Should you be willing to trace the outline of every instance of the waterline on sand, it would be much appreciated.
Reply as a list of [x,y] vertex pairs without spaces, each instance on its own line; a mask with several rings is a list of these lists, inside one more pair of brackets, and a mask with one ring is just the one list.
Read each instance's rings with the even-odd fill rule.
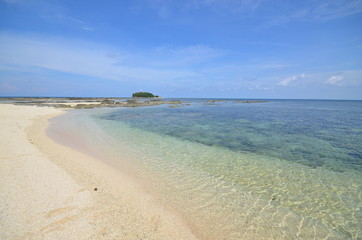
[[[357,239],[361,237],[361,195],[362,178],[360,172],[352,167],[330,161],[321,166],[312,166],[288,159],[254,152],[240,151],[215,144],[206,145],[207,136],[200,134],[198,141],[190,141],[190,134],[183,138],[162,132],[148,127],[149,131],[141,125],[146,126],[139,118],[139,114],[147,112],[147,116],[152,119],[156,115],[162,116],[165,111],[177,122],[179,115],[173,115],[169,109],[156,107],[150,110],[140,109],[122,109],[117,112],[113,110],[81,111],[74,112],[67,118],[72,119],[74,129],[86,135],[93,150],[108,152],[111,162],[121,167],[137,179],[164,204],[176,210],[203,239],[271,239],[310,239],[343,239],[348,238]],[[118,162],[125,153],[131,155],[132,162]],[[213,124],[204,124],[205,132],[217,129]],[[202,116],[202,111],[191,108],[193,116]],[[249,121],[240,117],[239,123]],[[170,127],[164,124],[165,131],[169,131]],[[178,129],[178,135],[180,125],[173,125]],[[259,125],[264,123],[258,120]]]

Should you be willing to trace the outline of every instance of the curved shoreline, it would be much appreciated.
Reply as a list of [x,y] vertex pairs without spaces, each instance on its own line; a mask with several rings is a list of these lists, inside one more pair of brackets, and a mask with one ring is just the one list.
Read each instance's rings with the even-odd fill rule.
[[[155,239],[197,239],[181,218],[172,212],[167,210],[148,194],[132,179],[121,172],[98,160],[65,146],[58,144],[47,136],[46,131],[49,119],[65,112],[58,109],[45,107],[23,106],[18,106],[7,104],[0,104],[2,130],[5,129],[1,135],[1,143],[8,144],[9,150],[2,153],[1,194],[2,205],[1,210],[5,213],[1,221],[1,238],[9,239],[15,238],[80,239],[136,239],[140,238]],[[9,141],[9,135],[14,135]]]
[[[61,116],[64,110],[47,107],[21,106],[0,103],[0,124],[3,130],[0,134],[0,145],[6,151],[0,152],[0,213],[0,239],[13,239],[170,239],[231,239],[230,236],[240,239],[268,239],[271,235],[276,239],[323,239],[327,238],[342,239],[347,236],[353,238],[352,234],[342,228],[336,229],[313,218],[299,214],[273,200],[277,197],[256,198],[247,191],[240,190],[227,182],[195,174],[196,178],[190,178],[189,174],[174,175],[172,170],[177,169],[170,164],[164,170],[171,173],[171,179],[161,173],[153,176],[136,165],[134,170],[131,164],[144,158],[148,162],[154,161],[155,166],[163,166],[162,162],[157,161],[158,156],[169,156],[168,152],[158,151],[153,155],[149,147],[145,149],[134,147],[153,139],[156,145],[145,145],[158,150],[158,143],[163,143],[163,138],[149,138],[144,131],[132,138],[135,132],[117,125],[113,130],[120,129],[118,136],[125,141],[112,142],[108,134],[102,135],[102,130],[109,130],[107,124],[92,124],[94,120],[81,117],[89,110],[76,110]],[[261,159],[246,161],[246,169],[241,165],[246,180],[245,184],[253,183],[251,176],[257,177],[259,181],[264,179],[268,182],[275,177],[276,170],[284,169],[288,172],[294,168],[287,164],[269,166],[267,172],[254,171],[251,162],[258,163]],[[271,185],[288,183],[293,188],[293,183],[300,182],[298,171],[294,171],[291,178],[284,178],[282,173]],[[188,159],[198,159],[201,152],[208,152],[208,147],[199,145]],[[219,188],[224,193],[225,188],[234,191],[229,191],[219,199],[210,196],[220,196]],[[176,146],[184,150],[184,145],[171,141],[170,149]],[[60,133],[60,138],[51,134],[53,125]],[[116,159],[112,158],[112,146],[117,148]],[[162,183],[173,183],[176,188],[168,188]],[[160,187],[160,192],[154,191],[152,184]],[[225,165],[216,165],[210,169],[219,169]],[[313,181],[307,181],[307,186],[315,186]],[[223,196],[237,201],[223,201]],[[314,175],[320,171],[312,170],[307,172]],[[234,157],[221,150],[219,154]],[[149,151],[151,155],[138,155]],[[172,203],[173,197],[182,197],[176,200]],[[329,175],[321,174],[323,180]],[[210,153],[219,159],[215,154],[214,149]],[[213,163],[200,159],[202,163]],[[206,194],[204,199],[203,192],[214,194]],[[59,121],[54,117],[59,115]],[[206,153],[205,157],[212,156]],[[141,174],[137,175],[139,169]]]

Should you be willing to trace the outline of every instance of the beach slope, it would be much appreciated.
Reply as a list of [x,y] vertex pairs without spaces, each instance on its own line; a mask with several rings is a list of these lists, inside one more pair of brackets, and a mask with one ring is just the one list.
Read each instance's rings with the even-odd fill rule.
[[0,226],[0,239],[197,239],[176,212],[161,205],[132,179],[121,172],[96,159],[67,147],[57,144],[46,135],[46,127],[50,118],[65,112],[61,110],[48,107],[22,106],[8,104],[0,104]]

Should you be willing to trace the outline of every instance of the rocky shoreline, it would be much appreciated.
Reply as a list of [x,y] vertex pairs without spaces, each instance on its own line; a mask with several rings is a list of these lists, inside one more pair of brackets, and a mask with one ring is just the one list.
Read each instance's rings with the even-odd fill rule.
[[86,109],[104,107],[135,107],[152,106],[165,104],[179,105],[183,103],[179,100],[144,99],[113,98],[53,98],[49,97],[41,98],[31,98],[33,97],[25,98],[26,97],[17,98],[0,98],[0,102],[9,102],[17,105],[38,106],[43,106],[59,108],[82,109]]
[[[185,101],[177,100],[165,100],[158,98],[136,98],[87,98],[69,97],[63,98],[41,97],[9,97],[7,98],[0,98],[0,102],[8,103],[12,103],[17,105],[36,106],[44,106],[57,108],[74,109],[88,109],[106,107],[137,107],[154,106],[159,105],[168,104],[170,108],[174,108],[191,105],[190,103]],[[206,105],[217,105],[222,102],[245,103],[264,103],[268,101],[252,100],[233,100],[217,99],[215,100],[206,100],[202,102]]]

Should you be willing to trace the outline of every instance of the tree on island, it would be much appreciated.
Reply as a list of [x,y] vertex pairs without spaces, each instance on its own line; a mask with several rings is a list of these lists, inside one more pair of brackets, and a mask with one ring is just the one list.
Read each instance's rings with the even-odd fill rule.
[[142,92],[142,91],[140,92],[136,92],[132,94],[132,97],[135,98],[155,98],[160,96],[154,95],[152,93],[146,92]]

